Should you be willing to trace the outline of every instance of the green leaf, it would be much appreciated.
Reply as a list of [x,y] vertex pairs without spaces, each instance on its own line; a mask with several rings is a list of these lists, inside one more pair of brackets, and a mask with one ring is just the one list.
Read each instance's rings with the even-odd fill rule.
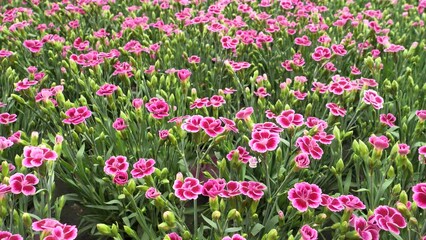
[[256,236],[264,227],[262,224],[258,223],[253,227],[252,231],[251,229],[251,234],[254,236]]
[[217,230],[218,228],[217,224],[203,215],[201,215],[202,217],[206,222],[207,223],[214,229]]
[[243,227],[234,227],[230,228],[225,229],[225,231],[223,232],[228,233],[232,233],[240,231],[242,228]]

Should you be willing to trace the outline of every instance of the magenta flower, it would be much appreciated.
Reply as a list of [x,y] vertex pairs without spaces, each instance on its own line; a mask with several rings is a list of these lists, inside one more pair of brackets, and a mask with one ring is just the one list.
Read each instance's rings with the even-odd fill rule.
[[200,124],[204,117],[199,115],[195,115],[186,119],[184,123],[181,126],[181,128],[188,132],[190,132],[194,133],[198,132],[201,128]]
[[291,110],[286,110],[284,111],[278,116],[276,118],[277,123],[283,128],[291,128],[299,126],[302,126],[304,122],[304,118],[303,117],[301,114],[296,114],[295,111],[290,109]]
[[316,141],[310,137],[306,136],[302,136],[304,137],[299,137],[296,141],[296,146],[297,146],[301,149],[303,153],[310,154],[312,158],[317,159],[321,159],[321,158],[323,154],[323,150],[321,149]]
[[25,40],[23,43],[24,47],[25,47],[30,51],[34,53],[38,53],[41,49],[43,46],[43,42],[38,40]]
[[310,46],[311,45],[311,41],[309,39],[305,34],[304,36],[295,38],[295,41],[294,41],[296,45],[306,46]]
[[395,126],[396,117],[393,114],[389,113],[387,114],[380,114],[380,122],[391,127]]
[[56,160],[58,156],[56,152],[47,148],[41,147],[30,146],[26,146],[25,148],[24,146],[24,158],[22,163],[25,167],[29,168],[36,167],[40,167],[43,163],[44,161],[51,160]]
[[253,108],[251,107],[246,107],[248,108],[244,108],[240,110],[240,111],[236,113],[236,118],[239,119],[246,120],[250,118],[250,116],[253,112]]
[[63,225],[58,221],[54,219],[46,218],[32,223],[32,229],[35,231],[45,231],[49,232],[53,230],[56,226],[58,226]]
[[211,137],[215,137],[225,131],[225,128],[221,126],[222,122],[218,119],[216,119],[212,117],[204,117],[200,122],[200,126],[206,133],[208,135]]
[[329,135],[325,132],[324,131],[320,131],[312,137],[313,140],[318,141],[323,144],[329,145],[335,137],[331,134]]
[[169,134],[169,130],[160,130],[159,132],[159,136],[161,140],[164,140],[168,138]]
[[380,230],[376,225],[368,223],[364,218],[355,216],[356,215],[352,215],[349,221],[350,225],[354,227],[359,236],[362,240],[379,240],[379,232]]
[[385,149],[389,147],[389,139],[385,136],[376,137],[378,136],[372,136],[369,138],[369,142],[373,145],[375,149],[380,150],[381,150]]
[[21,81],[17,82],[15,85],[15,91],[20,91],[28,89],[32,86],[36,85],[39,82],[34,80],[28,80],[30,79],[26,78]]
[[171,240],[182,240],[182,239],[177,233],[173,232],[167,235],[170,239]]
[[193,73],[187,69],[182,69],[177,71],[177,75],[180,81],[183,82],[187,81],[191,75]]
[[236,123],[232,120],[227,118],[221,117],[218,118],[223,122],[225,126],[224,127],[226,131],[232,131],[236,133],[238,133],[238,128],[237,130]]
[[3,58],[8,57],[14,54],[13,53],[13,52],[3,49],[1,49],[0,52],[0,58]]
[[326,106],[330,111],[332,115],[336,116],[340,116],[344,117],[346,115],[346,111],[345,109],[338,106],[337,104],[333,103],[327,103]]
[[148,103],[144,104],[147,109],[155,119],[161,119],[165,117],[169,116],[169,107],[167,103],[163,100],[158,98],[153,97],[155,98],[151,98]]
[[194,100],[194,102],[190,105],[190,109],[198,108],[199,109],[205,107],[209,104],[209,98],[207,97],[203,98],[200,99],[200,98]]
[[112,75],[127,75],[125,76],[129,77],[133,76],[132,70],[133,70],[132,66],[129,63],[125,62],[115,62],[117,63],[113,65],[115,69],[115,70]]
[[46,240],[73,240],[77,237],[77,233],[78,231],[76,227],[77,226],[71,225],[62,224],[57,226],[51,231],[50,235],[43,239]]
[[185,178],[182,182],[182,179],[176,179],[174,183],[173,188],[175,190],[175,194],[180,200],[184,201],[186,200],[197,199],[199,194],[201,194],[203,189],[203,188],[202,184],[201,186],[198,179],[190,177],[187,177],[189,178]]
[[200,63],[200,57],[195,55],[193,55],[189,57],[188,60],[189,63]]
[[342,56],[346,55],[347,51],[344,47],[343,45],[339,44],[338,45],[334,44],[331,47],[331,51],[332,49],[333,53],[337,55]]
[[9,232],[5,231],[0,231],[0,239],[3,240],[23,240],[23,237],[21,235],[17,234],[13,234]]
[[132,100],[132,106],[136,109],[140,109],[143,105],[143,100],[140,98],[136,98]]
[[344,206],[341,201],[337,198],[332,197],[326,194],[322,194],[321,197],[321,201],[320,205],[323,206],[327,207],[330,211],[335,212],[339,212],[343,210],[344,208]]
[[279,134],[280,133],[284,130],[275,124],[276,123],[270,122],[266,122],[264,123],[257,123],[253,125],[253,131],[260,131],[264,130],[269,131],[273,133]]
[[324,59],[330,59],[331,57],[331,53],[330,49],[325,47],[319,46],[320,47],[316,47],[314,53],[312,55],[313,60],[316,61],[320,61]]
[[299,211],[304,212],[309,208],[307,207],[316,208],[320,205],[321,201],[321,196],[322,192],[320,188],[316,185],[314,184],[310,184],[306,182],[301,182],[303,183],[296,183],[293,188],[289,190],[288,194],[288,198],[292,203],[293,207],[294,207]]
[[351,195],[342,195],[338,197],[339,201],[344,205],[346,209],[350,209],[353,210],[357,209],[362,210],[366,208],[364,204],[358,197]]
[[308,225],[304,225],[300,230],[300,232],[302,236],[302,240],[317,240],[318,238],[318,234],[317,230],[316,230],[312,228]]
[[117,118],[112,125],[113,128],[118,131],[121,131],[127,128],[128,126],[126,124],[124,119],[122,118]]
[[214,198],[219,195],[223,193],[226,185],[226,181],[223,179],[209,179],[208,181],[203,184],[202,195],[207,196],[210,198]]
[[35,195],[36,189],[34,185],[38,184],[39,180],[35,175],[31,174],[23,175],[25,174],[20,173],[16,173],[10,177],[9,183],[11,188],[11,192],[14,194],[18,194],[22,193],[27,196],[31,195]]
[[234,155],[234,154],[238,153],[238,160],[246,164],[252,157],[246,149],[246,148],[239,146],[236,148],[238,149],[232,150],[226,155],[226,158],[230,161],[231,161]]
[[367,105],[372,105],[375,109],[379,109],[383,108],[383,102],[384,102],[383,98],[378,95],[376,91],[372,90],[369,90],[365,91],[363,99],[364,103],[369,104]]
[[4,124],[4,125],[15,122],[17,120],[17,116],[16,114],[2,113],[0,115],[0,124]]
[[207,107],[211,107],[209,106],[215,107],[219,107],[226,103],[225,99],[221,96],[217,95],[213,95],[215,96],[212,96],[206,104]]
[[256,201],[260,200],[263,196],[264,194],[264,190],[268,189],[267,188],[265,185],[259,182],[251,181],[244,181],[240,183],[240,189],[241,193],[249,197],[255,201]]
[[425,121],[426,119],[426,110],[418,110],[416,111],[416,115],[420,120],[421,121]]
[[387,206],[385,206],[381,205],[374,210],[374,215],[371,216],[369,220],[370,223],[375,223],[380,229],[391,232],[397,234],[401,233],[400,232],[399,228],[405,228],[407,224],[406,221],[400,212],[399,212],[394,208]]
[[160,196],[161,196],[161,194],[156,188],[152,187],[151,187],[146,191],[145,196],[148,199],[154,199]]
[[0,199],[2,199],[3,198],[5,194],[9,193],[11,191],[11,187],[7,185],[3,184],[0,184]]
[[410,151],[410,146],[406,144],[402,143],[400,144],[398,144],[398,153],[401,155],[407,155]]
[[0,151],[4,151],[3,150],[8,148],[12,146],[14,143],[10,140],[4,137],[0,136]]
[[300,168],[308,168],[310,164],[310,162],[309,155],[305,153],[299,153],[294,159],[294,161],[297,167]]
[[111,156],[106,162],[105,160],[104,172],[109,175],[114,175],[118,172],[122,171],[123,172],[127,171],[128,167],[129,167],[129,163],[127,162],[127,158],[124,156],[120,156],[114,157],[116,156]]
[[268,151],[273,151],[277,148],[280,141],[280,138],[278,134],[267,130],[262,130],[258,131],[253,131],[252,134],[252,139],[249,141],[249,145],[252,150],[260,153],[264,153]]
[[143,178],[143,177],[151,175],[155,170],[154,166],[156,162],[155,161],[154,159],[149,159],[147,160],[143,158],[140,158],[137,162],[133,164],[133,169],[131,172],[133,178]]
[[128,181],[128,173],[124,171],[120,171],[116,172],[116,173],[113,178],[113,182],[118,185],[125,185]]
[[424,146],[419,147],[418,151],[419,155],[419,161],[423,162],[426,158],[426,145]]
[[113,84],[105,83],[107,84],[102,85],[98,91],[95,93],[99,96],[110,96],[119,88]]
[[417,206],[423,209],[426,209],[426,183],[420,183],[412,187],[413,193],[414,191],[413,198],[414,202],[418,205]]
[[231,237],[227,236],[222,239],[223,240],[245,240],[247,239],[242,236],[238,234],[235,234]]
[[88,118],[92,115],[92,112],[85,106],[81,106],[83,107],[73,108],[72,108],[66,111],[65,114],[67,115],[67,119],[65,119],[64,118],[63,123],[68,124],[78,125],[78,124],[82,123]]
[[264,87],[260,87],[257,89],[258,90],[253,93],[260,98],[265,98],[266,96],[270,96],[269,92],[268,94],[266,88]]
[[226,185],[224,189],[219,195],[220,197],[229,198],[240,195],[241,193],[241,189],[240,191],[241,185],[239,182],[233,181],[229,181]]

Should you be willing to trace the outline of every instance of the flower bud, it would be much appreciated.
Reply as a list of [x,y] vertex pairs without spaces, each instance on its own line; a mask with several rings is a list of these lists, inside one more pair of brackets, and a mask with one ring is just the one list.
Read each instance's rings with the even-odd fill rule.
[[174,228],[176,226],[176,222],[174,213],[170,211],[167,211],[163,213],[163,218],[165,222],[166,222],[169,227]]
[[212,214],[212,218],[214,221],[218,221],[219,220],[221,216],[221,212],[219,211],[214,211]]
[[169,231],[170,229],[169,225],[165,222],[163,222],[158,225],[158,229],[162,231]]
[[125,233],[134,239],[139,239],[139,238],[137,234],[133,229],[126,225],[124,227],[124,231],[127,232]]
[[406,192],[405,191],[404,189],[403,192],[402,190],[399,196],[399,201],[404,204],[407,204],[408,200],[408,197]]
[[111,227],[107,226],[109,225],[103,224],[97,224],[96,227],[97,225],[97,230],[103,235],[105,235],[110,236],[111,234]]

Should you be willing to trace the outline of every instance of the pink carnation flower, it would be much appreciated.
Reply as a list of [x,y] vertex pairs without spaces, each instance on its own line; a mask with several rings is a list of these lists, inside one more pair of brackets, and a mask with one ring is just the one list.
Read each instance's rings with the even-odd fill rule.
[[119,88],[113,84],[112,84],[107,83],[100,87],[100,89],[95,93],[99,96],[110,96]]
[[240,189],[241,193],[249,197],[255,201],[256,201],[260,200],[263,196],[264,194],[264,190],[268,189],[267,188],[265,185],[259,182],[251,181],[244,181],[240,183]]
[[223,240],[245,240],[247,239],[238,234],[235,234],[231,237],[227,236],[222,239]]
[[156,188],[152,187],[151,187],[146,191],[145,196],[148,199],[154,199],[160,196],[161,196],[161,194]]
[[31,195],[35,195],[36,189],[34,185],[38,184],[39,180],[35,175],[31,174],[23,175],[25,174],[20,173],[16,173],[10,177],[9,183],[11,188],[11,192],[14,194],[18,194],[22,193],[27,196]]
[[380,114],[380,122],[391,127],[395,126],[396,117],[393,114],[389,113],[387,114]]
[[164,100],[157,98],[153,97],[155,98],[151,98],[148,103],[144,104],[147,109],[155,119],[161,119],[165,117],[169,116],[169,106]]
[[365,91],[363,99],[364,103],[369,104],[367,105],[372,105],[375,109],[379,109],[383,108],[383,102],[384,102],[383,98],[378,95],[376,91],[372,90],[369,90]]
[[320,188],[316,185],[314,184],[310,184],[306,182],[301,182],[303,183],[296,183],[293,188],[289,190],[288,194],[288,198],[292,203],[293,207],[294,207],[299,211],[304,212],[309,208],[307,207],[316,208],[320,205],[321,201],[321,196],[322,192]]
[[150,159],[146,160],[144,158],[140,158],[137,162],[133,164],[133,169],[131,172],[133,178],[143,178],[143,177],[151,175],[155,170],[154,166],[156,162],[155,161],[154,159]]
[[64,118],[63,123],[77,125],[84,122],[84,121],[92,115],[92,112],[85,106],[81,106],[83,107],[73,108],[72,108],[66,111],[65,114],[67,115],[67,119],[65,119]]
[[389,140],[386,136],[382,136],[378,137],[376,136],[372,136],[369,138],[369,142],[373,145],[375,149],[381,150],[385,149],[389,147]]
[[304,225],[300,230],[300,232],[302,236],[302,240],[317,240],[318,238],[318,234],[317,230],[316,230],[312,228],[308,225]]
[[221,126],[222,122],[218,119],[216,119],[212,117],[204,117],[200,122],[200,127],[204,130],[206,134],[213,138],[222,133],[225,131],[225,128]]
[[15,122],[17,120],[17,116],[16,114],[2,113],[0,115],[0,124],[6,125],[7,124]]
[[405,228],[407,224],[406,221],[400,212],[399,212],[394,208],[387,206],[382,206],[384,205],[377,207],[374,211],[374,215],[372,215],[369,219],[369,223],[375,223],[380,229],[391,232],[397,234],[401,233],[400,232],[399,228]]
[[173,188],[175,190],[175,194],[180,200],[184,201],[186,200],[197,199],[199,194],[201,194],[203,189],[202,185],[200,184],[198,179],[190,177],[188,177],[183,180],[179,179],[176,179],[174,183]]
[[302,126],[304,122],[304,119],[302,115],[300,114],[296,114],[294,110],[285,110],[278,116],[276,118],[277,123],[283,128],[290,128],[300,126]]
[[127,128],[127,126],[124,119],[122,118],[117,118],[112,125],[115,130],[120,131],[121,131]]
[[219,195],[223,193],[224,190],[226,185],[226,181],[223,179],[209,179],[208,181],[203,184],[203,186],[202,195],[207,196],[210,198],[214,198]]
[[24,47],[25,47],[30,51],[34,53],[36,53],[40,52],[40,51],[43,46],[43,42],[38,40],[25,40],[23,43]]
[[118,172],[123,171],[123,172],[127,171],[128,167],[129,167],[129,163],[127,162],[127,158],[124,156],[111,156],[106,162],[105,160],[104,172],[109,175],[114,175]]
[[28,146],[24,147],[24,158],[22,163],[25,167],[30,168],[35,167],[39,167],[42,165],[44,161],[49,160],[56,160],[58,156],[56,152],[47,148],[41,147]]
[[423,209],[426,209],[426,183],[418,183],[418,184],[412,187],[413,193],[414,191],[413,198],[414,202],[418,205],[417,206]]
[[0,231],[0,239],[3,240],[23,240],[23,237],[21,235],[17,234],[13,234],[9,232],[5,231]]
[[306,136],[302,136],[304,137],[299,137],[296,141],[296,146],[297,146],[301,149],[303,153],[309,154],[315,159],[321,159],[322,155],[323,155],[323,151],[316,141],[310,137]]
[[340,195],[338,199],[347,209],[351,209],[352,210],[357,209],[362,210],[366,208],[364,204],[358,197],[351,195]]
[[252,139],[249,141],[249,145],[252,150],[260,153],[264,153],[268,151],[273,151],[277,148],[280,141],[280,138],[278,134],[267,130],[262,130],[258,131],[253,131],[252,134]]
[[124,171],[120,171],[116,172],[116,173],[113,178],[113,182],[118,185],[125,185],[128,181],[128,173]]

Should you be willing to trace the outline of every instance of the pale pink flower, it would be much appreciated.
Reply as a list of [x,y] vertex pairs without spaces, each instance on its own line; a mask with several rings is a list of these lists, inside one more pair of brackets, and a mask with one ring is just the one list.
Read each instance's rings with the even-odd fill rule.
[[160,196],[161,196],[161,194],[156,188],[152,187],[151,187],[146,191],[145,196],[148,199],[154,199]]
[[379,233],[380,229],[374,224],[371,224],[367,222],[364,218],[355,216],[356,215],[352,215],[349,221],[350,225],[354,227],[359,236],[362,240],[379,240]]
[[332,197],[326,194],[322,194],[321,197],[321,204],[319,205],[323,206],[328,207],[326,208],[333,212],[339,212],[343,210],[344,209],[344,205],[342,203],[339,199],[339,198]]
[[294,161],[297,167],[300,168],[308,168],[310,164],[310,162],[309,155],[305,153],[301,153],[295,156]]
[[190,118],[185,119],[185,121],[181,126],[181,128],[188,132],[196,133],[197,132],[201,129],[200,123],[203,119],[204,117],[199,115],[195,115],[193,116],[188,117]]
[[382,136],[378,137],[376,136],[372,136],[369,138],[369,142],[373,145],[375,149],[381,150],[385,149],[389,147],[389,140],[386,136]]
[[424,161],[426,158],[426,145],[424,146],[419,147],[418,151],[419,155],[419,161],[424,162]]
[[115,175],[117,172],[121,171],[126,172],[129,166],[129,163],[127,162],[127,158],[124,156],[111,156],[106,162],[105,160],[104,172],[107,174],[111,175]]
[[190,177],[183,179],[176,179],[174,183],[173,188],[175,190],[175,194],[180,200],[184,201],[186,200],[197,199],[199,194],[201,194],[203,188],[198,179]]
[[316,230],[312,228],[308,225],[304,225],[300,230],[300,232],[302,236],[302,240],[317,240],[318,238],[318,234],[317,230]]
[[2,136],[0,136],[0,152],[12,146],[14,143],[10,140]]
[[380,122],[391,127],[395,126],[394,122],[396,121],[396,117],[393,114],[389,113],[387,114],[380,114]]
[[398,153],[401,155],[407,155],[410,151],[410,146],[406,144],[402,143],[401,143],[399,144],[398,145]]
[[250,116],[253,112],[253,108],[251,107],[246,107],[248,108],[243,108],[238,112],[236,114],[236,118],[239,119],[246,120],[250,118]]
[[43,42],[38,40],[25,40],[23,43],[24,47],[25,47],[30,51],[34,53],[39,53],[43,46]]
[[144,104],[147,109],[155,119],[161,119],[165,117],[169,116],[169,106],[164,100],[157,98],[153,97],[155,98],[151,98],[148,103]]
[[250,146],[252,150],[260,153],[264,153],[268,151],[273,151],[277,148],[280,141],[280,138],[278,134],[270,131],[268,130],[262,130],[258,131],[253,131],[252,134],[252,138],[249,142],[249,146]]
[[222,239],[223,240],[245,240],[247,239],[242,236],[238,234],[235,234],[231,237],[227,236]]
[[3,49],[1,49],[0,52],[0,58],[3,58],[8,57],[14,54],[13,53],[13,52]]
[[25,147],[24,148],[24,158],[22,164],[24,166],[28,168],[36,167],[40,167],[43,163],[44,161],[51,160],[53,161],[57,159],[58,156],[56,152],[47,148],[43,147],[27,146]]
[[322,192],[320,188],[316,185],[314,184],[310,184],[306,182],[302,182],[300,183],[296,183],[293,188],[289,190],[288,194],[288,198],[292,203],[293,207],[294,207],[299,211],[304,212],[309,208],[307,207],[316,208],[320,205],[321,201],[321,196]]
[[368,222],[371,223],[375,223],[380,229],[391,232],[397,234],[401,233],[400,232],[399,228],[405,228],[407,225],[406,221],[400,212],[399,212],[394,208],[387,206],[385,206],[381,205],[374,210],[374,214],[370,217]]
[[128,173],[124,171],[119,171],[117,172],[116,172],[113,178],[113,182],[118,185],[125,185],[128,181]]
[[203,189],[201,194],[210,198],[214,198],[219,195],[223,193],[225,189],[226,183],[227,182],[223,179],[209,179],[208,181],[203,184]]
[[363,99],[364,103],[369,104],[367,105],[372,105],[375,109],[379,109],[383,108],[383,102],[384,102],[383,98],[378,95],[376,91],[372,90],[369,90],[365,91]]
[[362,210],[366,208],[364,204],[358,197],[351,195],[342,195],[338,197],[339,201],[344,205],[346,209],[354,210],[357,209]]
[[78,125],[78,124],[82,123],[88,118],[92,115],[92,112],[85,106],[81,106],[83,107],[73,108],[72,108],[66,111],[65,114],[67,115],[67,119],[65,119],[64,118],[63,123],[68,124]]
[[177,75],[180,81],[183,82],[187,81],[190,77],[192,75],[191,71],[190,71],[187,69],[181,69],[177,71]]
[[304,137],[299,137],[296,141],[296,146],[298,146],[302,151],[304,153],[310,154],[312,158],[317,159],[321,159],[322,155],[323,155],[323,151],[315,140],[310,137],[306,136],[302,136]]
[[304,119],[302,115],[300,114],[295,113],[295,111],[291,109],[290,110],[286,110],[284,111],[278,116],[276,118],[277,123],[283,128],[291,128],[295,127],[302,126],[304,122]]
[[95,93],[99,96],[110,96],[119,88],[116,85],[107,83],[103,85],[102,85],[98,91]]
[[260,200],[263,196],[264,194],[264,190],[268,189],[267,188],[265,185],[259,182],[251,181],[244,181],[240,183],[240,189],[241,193],[249,197],[255,201],[256,201]]
[[21,235],[17,234],[13,234],[9,232],[5,231],[0,231],[0,239],[3,240],[23,240],[23,237]]
[[313,140],[321,142],[323,144],[329,145],[335,137],[331,133],[329,136],[326,132],[322,131],[318,131],[312,138]]
[[155,161],[154,159],[150,159],[146,160],[144,158],[140,158],[137,162],[133,164],[133,169],[131,172],[133,178],[143,178],[143,177],[151,175],[155,170],[154,166],[156,162]]
[[128,126],[126,124],[124,119],[122,118],[117,118],[112,125],[115,130],[120,131],[121,131],[127,128]]
[[405,47],[400,45],[390,44],[390,46],[385,49],[384,52],[389,52],[394,53],[405,50]]
[[14,194],[18,194],[23,193],[25,196],[34,195],[37,189],[33,186],[37,184],[38,184],[39,180],[35,175],[31,174],[23,175],[25,174],[20,173],[16,173],[10,177],[9,184],[11,188],[11,192]]

